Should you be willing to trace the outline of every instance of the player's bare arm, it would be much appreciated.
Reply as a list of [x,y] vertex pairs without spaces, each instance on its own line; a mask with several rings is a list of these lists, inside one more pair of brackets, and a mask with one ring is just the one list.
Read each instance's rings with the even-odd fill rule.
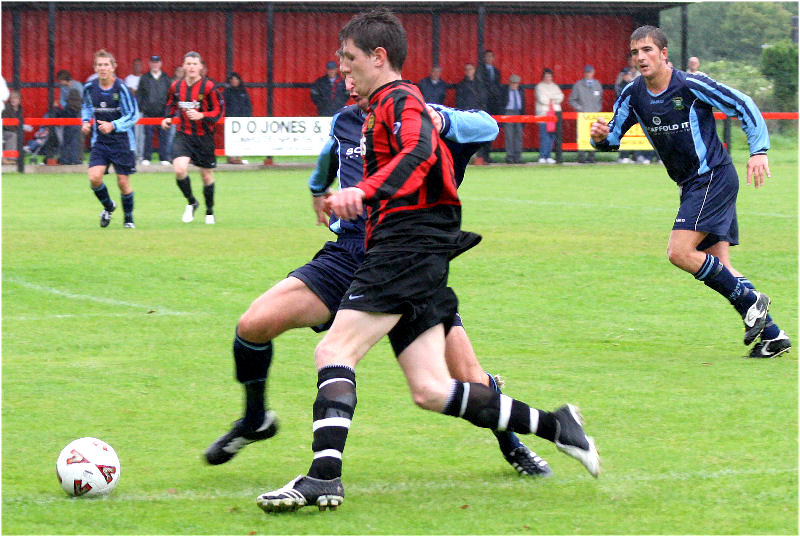
[[754,186],[756,188],[764,184],[764,176],[771,177],[768,162],[768,158],[766,154],[757,154],[750,157],[747,164],[747,178],[746,183],[751,184],[751,178]]

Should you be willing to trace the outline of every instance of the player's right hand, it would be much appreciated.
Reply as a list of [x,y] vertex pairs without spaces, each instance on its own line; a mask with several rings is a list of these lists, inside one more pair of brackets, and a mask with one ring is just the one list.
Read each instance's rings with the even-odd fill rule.
[[590,136],[594,142],[600,142],[607,138],[610,131],[607,123],[603,118],[599,118],[590,126]]
[[341,218],[345,220],[354,220],[363,213],[363,202],[364,192],[360,189],[356,187],[348,187],[337,192],[328,198],[330,209],[334,212]]
[[332,193],[327,193],[321,196],[313,196],[313,209],[316,213],[318,225],[328,225],[331,211],[329,203],[329,199]]

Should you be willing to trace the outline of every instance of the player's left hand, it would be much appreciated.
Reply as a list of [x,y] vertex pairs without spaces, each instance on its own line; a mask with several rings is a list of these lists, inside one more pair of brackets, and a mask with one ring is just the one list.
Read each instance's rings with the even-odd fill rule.
[[363,213],[363,202],[364,192],[360,189],[356,187],[349,187],[339,191],[328,198],[329,205],[330,209],[334,212],[341,218],[345,220],[353,220]]
[[313,196],[313,210],[315,211],[317,218],[317,224],[327,226],[331,211],[329,203],[329,198],[331,197],[331,193],[327,193],[321,196]]
[[768,158],[766,154],[758,154],[750,157],[747,164],[747,178],[746,182],[749,186],[752,178],[755,189],[764,184],[764,174],[767,178],[771,176],[768,164]]
[[196,121],[204,118],[203,114],[195,109],[189,109],[186,113],[187,117],[191,120]]
[[109,134],[115,130],[112,123],[107,121],[97,120],[98,129],[101,133],[105,134]]
[[439,112],[432,107],[426,103],[426,110],[431,118],[435,128],[437,132],[441,133],[442,128],[443,124],[442,118]]

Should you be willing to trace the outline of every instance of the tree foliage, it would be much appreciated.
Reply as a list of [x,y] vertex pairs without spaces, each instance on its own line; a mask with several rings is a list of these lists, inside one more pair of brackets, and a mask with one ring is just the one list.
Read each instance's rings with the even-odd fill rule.
[[[701,70],[705,61],[729,60],[758,66],[762,51],[762,46],[768,46],[789,39],[792,29],[792,16],[798,15],[798,6],[796,2],[699,2],[688,6],[687,56],[698,56],[701,60]],[[681,8],[677,7],[661,12],[661,25],[670,40],[669,48],[672,61],[680,67],[681,49]]]
[[797,111],[798,85],[798,46],[785,40],[763,50],[761,57],[761,72],[767,77],[773,80],[775,103],[779,111]]

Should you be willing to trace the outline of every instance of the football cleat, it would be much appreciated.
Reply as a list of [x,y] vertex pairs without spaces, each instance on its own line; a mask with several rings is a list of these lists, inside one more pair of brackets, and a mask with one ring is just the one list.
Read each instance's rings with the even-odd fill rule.
[[781,330],[778,337],[770,340],[762,340],[754,346],[749,355],[750,358],[772,358],[791,350],[791,342],[790,340],[783,330]]
[[135,229],[136,226],[135,226],[134,222],[125,222],[124,224],[124,228],[133,229]]
[[100,214],[100,227],[104,228],[108,226],[110,222],[112,214],[116,208],[116,204],[112,199],[112,208],[109,210],[103,210]]
[[215,465],[222,464],[230,460],[247,445],[259,441],[273,437],[278,432],[278,424],[276,412],[269,410],[265,414],[265,418],[261,427],[255,431],[245,428],[243,424],[243,419],[237,420],[230,431],[215,441],[205,452],[205,458],[208,464]]
[[199,202],[195,201],[194,203],[186,205],[184,213],[182,217],[182,222],[187,223],[192,222],[194,218],[194,214],[199,206]]
[[748,309],[743,317],[745,328],[744,344],[749,345],[759,336],[765,327],[770,303],[770,299],[766,294],[756,291],[752,291],[756,296],[756,300]]
[[215,224],[215,215],[211,214],[207,214],[205,217],[205,224]]
[[556,426],[555,444],[560,451],[580,461],[586,468],[592,476],[597,477],[601,469],[600,458],[593,438],[586,435],[583,427],[584,421],[578,408],[569,403],[553,412],[556,419]]
[[553,473],[548,463],[525,445],[520,445],[512,450],[504,456],[507,461],[520,475],[534,477],[543,477],[541,478],[551,477]]
[[344,494],[343,486],[339,477],[329,480],[323,480],[300,475],[281,488],[274,491],[263,493],[257,497],[256,502],[263,511],[270,512],[294,511],[306,505],[316,504],[321,512],[327,509],[334,510],[343,502]]

